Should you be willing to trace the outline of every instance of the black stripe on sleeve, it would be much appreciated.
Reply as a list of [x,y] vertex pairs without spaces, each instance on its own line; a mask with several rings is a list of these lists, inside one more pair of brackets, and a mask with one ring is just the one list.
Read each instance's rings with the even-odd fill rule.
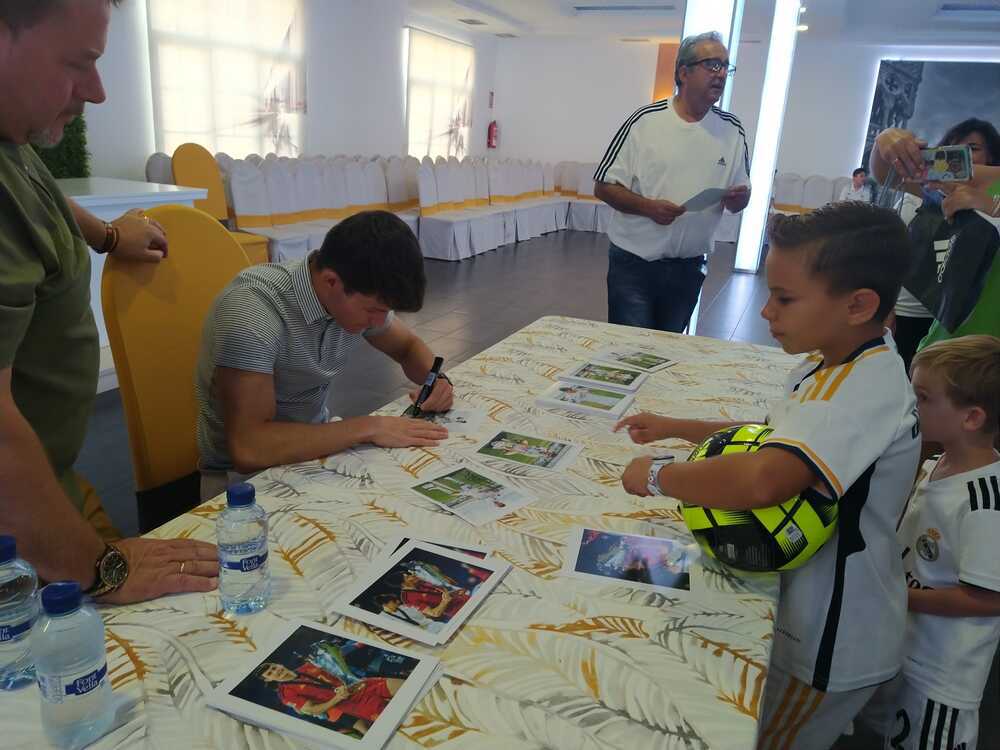
[[747,139],[745,130],[741,122],[736,116],[717,107],[713,106],[712,109],[720,118],[727,122],[736,126],[743,140],[743,144],[745,167],[748,178],[750,174],[750,163]]
[[979,509],[975,487],[973,481],[967,481],[967,486],[969,493],[970,507],[971,511],[976,511]]
[[944,731],[948,716],[947,707],[941,705],[938,710],[938,717],[935,731],[933,744],[934,748],[940,749],[942,747],[941,742],[944,737]]
[[958,709],[953,708],[952,711],[949,726],[947,742],[946,746],[947,750],[952,750],[955,746],[955,737],[958,714],[959,713]]
[[923,723],[918,748],[918,750],[929,750],[927,744],[930,734],[930,729],[935,705],[934,701],[928,699],[925,709]]
[[632,125],[646,113],[668,109],[669,103],[668,98],[645,106],[635,111],[618,130],[594,174],[594,182],[603,182],[608,170],[613,164],[629,134]]
[[983,509],[990,509],[990,498],[989,487],[985,477],[979,477],[980,497]]
[[992,474],[989,478],[992,487],[993,507],[996,510],[1000,510],[1000,487],[998,487],[998,477]]

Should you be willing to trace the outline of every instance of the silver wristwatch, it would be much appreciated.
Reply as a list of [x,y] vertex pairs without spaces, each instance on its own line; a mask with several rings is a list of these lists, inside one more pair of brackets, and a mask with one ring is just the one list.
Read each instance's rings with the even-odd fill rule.
[[664,496],[665,494],[661,489],[659,484],[658,477],[660,470],[665,466],[674,462],[674,457],[669,455],[654,457],[650,467],[647,479],[647,488],[650,494],[654,496]]

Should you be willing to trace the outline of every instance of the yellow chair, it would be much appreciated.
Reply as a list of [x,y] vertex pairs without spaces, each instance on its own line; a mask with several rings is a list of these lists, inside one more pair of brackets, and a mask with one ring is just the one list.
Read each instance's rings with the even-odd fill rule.
[[[205,199],[195,201],[195,207],[209,214],[220,221],[228,222],[229,216],[224,186],[218,165],[213,157],[204,147],[194,143],[184,143],[176,149],[171,160],[175,184],[206,189],[208,193]],[[268,239],[262,236],[244,232],[230,232],[243,248],[252,264],[264,263],[268,262]]]
[[164,226],[169,242],[169,257],[157,264],[122,261],[111,255],[105,263],[102,280],[102,305],[126,418],[137,492],[140,529],[145,533],[199,503],[198,452],[196,442],[197,409],[194,380],[204,321],[217,294],[250,262],[241,246],[217,220],[205,212],[185,206],[170,205],[149,209],[148,216]]

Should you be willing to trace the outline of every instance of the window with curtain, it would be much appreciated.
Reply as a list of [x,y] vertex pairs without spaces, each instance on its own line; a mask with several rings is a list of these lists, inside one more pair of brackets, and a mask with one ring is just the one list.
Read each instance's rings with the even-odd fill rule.
[[300,0],[148,0],[148,16],[156,149],[171,154],[180,143],[197,142],[213,153],[223,151],[238,159],[250,153],[295,155],[300,151],[306,106]]
[[474,52],[472,47],[443,37],[414,29],[409,29],[408,35],[407,106],[408,154],[417,157],[455,156],[460,159],[466,155],[468,147],[474,72]]

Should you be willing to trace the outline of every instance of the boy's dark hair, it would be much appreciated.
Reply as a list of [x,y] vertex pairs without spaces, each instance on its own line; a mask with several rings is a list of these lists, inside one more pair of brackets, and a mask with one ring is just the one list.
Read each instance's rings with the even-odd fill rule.
[[422,253],[417,238],[406,224],[395,214],[384,211],[366,211],[351,216],[337,224],[329,231],[317,255],[317,267],[334,270],[342,281],[347,292],[374,296],[393,310],[405,312],[416,312],[422,307],[426,284]]
[[861,167],[854,169],[852,173],[852,177],[859,175],[857,174],[862,174],[867,175],[867,172],[865,168]]
[[864,288],[871,289],[879,295],[880,303],[874,319],[883,322],[893,308],[910,263],[908,238],[903,221],[892,211],[857,200],[830,204],[803,215],[773,215],[768,230],[770,244],[782,251],[806,250],[809,254],[808,265],[811,274],[825,278],[832,293],[841,294]]
[[938,146],[955,145],[975,132],[983,137],[988,153],[986,164],[990,166],[1000,166],[1000,134],[992,123],[978,118],[969,118],[955,125],[947,131]]
[[[13,34],[17,35],[20,31],[33,27],[42,21],[57,8],[64,4],[65,0],[0,0],[0,22],[7,26]],[[118,7],[123,0],[107,0],[107,4]]]

